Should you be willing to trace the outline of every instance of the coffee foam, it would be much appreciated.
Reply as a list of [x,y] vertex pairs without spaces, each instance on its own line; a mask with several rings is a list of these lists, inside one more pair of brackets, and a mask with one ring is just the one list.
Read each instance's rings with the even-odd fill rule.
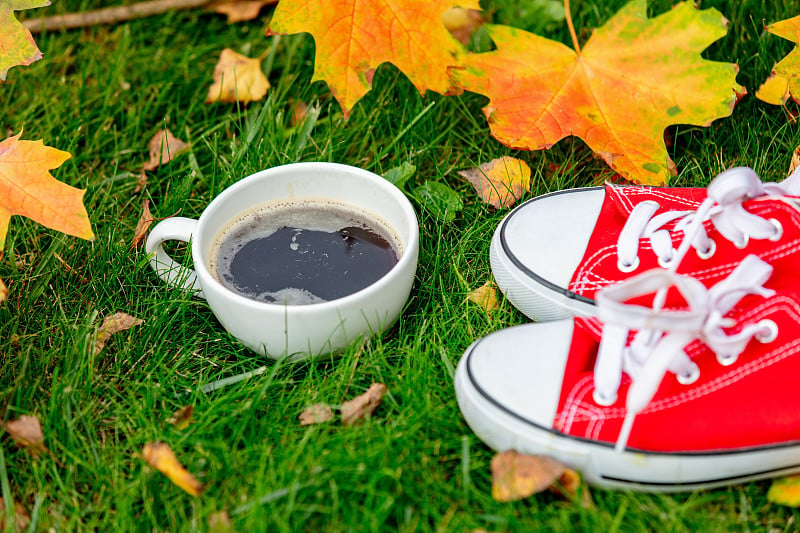
[[[209,270],[218,282],[228,285],[220,278],[220,269],[223,276],[230,276],[230,263],[235,255],[246,243],[256,239],[269,236],[282,227],[291,226],[311,230],[334,232],[349,226],[357,226],[376,231],[389,242],[399,259],[403,252],[402,242],[397,233],[385,220],[370,211],[350,204],[324,199],[301,199],[303,200],[273,202],[261,205],[247,211],[236,217],[218,232],[211,244],[209,256]],[[290,287],[274,292],[267,292],[256,295],[248,295],[249,298],[264,302],[297,305],[320,303],[328,300],[320,298],[306,290]]]

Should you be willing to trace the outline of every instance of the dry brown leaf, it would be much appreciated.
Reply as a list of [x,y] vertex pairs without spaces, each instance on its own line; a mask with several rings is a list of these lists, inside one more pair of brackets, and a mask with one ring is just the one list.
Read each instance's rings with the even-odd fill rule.
[[789,171],[787,175],[791,175],[800,165],[800,145],[793,150]]
[[324,403],[317,403],[306,408],[299,416],[301,426],[317,424],[328,422],[334,420],[334,415],[330,406]]
[[278,0],[228,0],[212,4],[211,8],[217,13],[226,15],[228,24],[244,21],[252,20],[258,17],[262,8],[267,5],[277,4]]
[[232,530],[232,525],[228,513],[224,510],[215,512],[210,515],[208,520],[209,530],[213,532],[224,532]]
[[151,171],[164,164],[170,161],[189,148],[189,144],[176,138],[169,129],[164,130],[159,130],[153,137],[149,143],[149,147],[150,161],[143,164],[143,170]]
[[179,409],[171,416],[166,421],[176,427],[176,429],[181,430],[187,428],[192,421],[194,405],[187,405]]
[[493,281],[489,280],[480,287],[474,290],[467,295],[466,300],[474,303],[483,309],[487,314],[499,308],[499,300],[497,294],[496,287]]
[[[20,503],[15,501],[13,511],[16,531],[23,531],[27,529],[30,523],[31,518],[24,506]],[[0,496],[0,516],[4,517],[6,509],[4,499]],[[0,531],[4,531],[5,520],[4,518],[0,518]]]
[[144,169],[142,169],[137,180],[137,183],[134,189],[133,193],[135,194],[139,192],[145,188],[148,184],[148,180],[147,175]]
[[292,127],[296,127],[300,125],[305,121],[307,114],[308,106],[305,102],[297,100],[298,101],[292,101],[290,109],[290,124]]
[[342,423],[345,425],[350,425],[370,416],[375,409],[379,406],[388,389],[387,385],[380,383],[373,383],[366,392],[349,401],[345,402],[341,405],[341,411]]
[[100,353],[104,347],[108,339],[113,335],[119,332],[124,331],[138,325],[142,324],[143,320],[140,319],[123,312],[119,312],[105,318],[95,337],[94,344],[94,354],[96,355]]
[[154,219],[149,209],[149,199],[144,198],[142,202],[142,213],[137,223],[131,247],[132,248],[136,247],[146,234]]
[[566,468],[563,464],[547,456],[521,454],[514,450],[508,450],[494,456],[491,462],[492,482],[492,495],[495,500],[505,502],[523,499],[533,494],[541,492],[549,487],[562,476]]
[[219,61],[215,67],[213,78],[214,82],[209,89],[206,103],[219,101],[226,102],[240,102],[257,101],[264,97],[270,85],[261,68],[261,58],[249,58],[227,48],[222,51]]
[[8,294],[8,290],[5,284],[3,282],[1,278],[0,281],[0,302],[2,302],[6,299]]
[[44,443],[44,438],[40,423],[36,416],[22,415],[17,419],[6,422],[4,426],[5,429],[20,448],[25,448],[35,456],[40,453],[48,451]]
[[161,472],[166,476],[177,486],[193,496],[199,496],[203,489],[203,485],[182,466],[169,446],[164,443],[157,442],[155,443],[148,443],[144,446],[143,453],[144,460],[149,464]]
[[442,21],[444,25],[453,37],[465,46],[469,44],[471,39],[472,33],[480,27],[484,21],[482,14],[479,10],[471,9],[466,9],[462,7],[453,7],[446,10],[442,15]]
[[457,173],[471,183],[482,200],[496,208],[506,208],[511,206],[526,193],[530,191],[531,170],[525,162],[508,156],[504,156],[481,165],[477,168],[461,171]]

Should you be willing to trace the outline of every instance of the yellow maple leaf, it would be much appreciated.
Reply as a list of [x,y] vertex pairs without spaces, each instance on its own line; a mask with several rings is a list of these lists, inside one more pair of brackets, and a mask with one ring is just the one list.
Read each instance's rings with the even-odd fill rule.
[[789,89],[789,79],[777,74],[771,74],[759,88],[755,95],[759,99],[767,103],[775,105],[785,105],[790,98]]
[[[790,97],[800,102],[800,47],[796,46],[789,54],[773,67],[773,75],[768,78],[756,94],[756,97],[770,104],[783,105]],[[769,32],[800,45],[800,15],[792,18],[767,25],[765,29]],[[785,89],[782,94],[778,94],[781,88]]]
[[390,62],[403,72],[422,94],[429,89],[441,94],[453,90],[447,68],[457,64],[463,48],[448,31],[441,19],[443,13],[453,7],[480,9],[478,0],[407,0],[400,2],[393,0],[280,0],[270,23],[268,34],[306,32],[313,35],[316,45],[315,69],[312,81],[325,80],[347,116],[355,104],[371,89],[374,72],[383,63]]
[[507,156],[482,164],[477,168],[458,172],[458,174],[471,183],[482,200],[496,208],[506,208],[511,206],[526,193],[530,191],[531,170],[526,162]]
[[42,55],[31,34],[14,16],[13,11],[42,7],[50,5],[50,0],[2,0],[0,4],[0,81],[5,81],[9,68],[20,65],[28,65],[40,59]]
[[86,210],[82,202],[84,191],[58,181],[48,171],[57,168],[72,155],[68,153],[45,145],[40,141],[32,141],[20,140],[21,133],[0,142],[0,252],[3,248],[11,215],[22,215],[50,228],[67,234],[87,239],[94,237]]
[[788,506],[796,507],[800,507],[800,474],[791,476],[775,479],[767,492],[767,500],[770,502]]
[[646,0],[633,0],[593,33],[584,46],[577,50],[516,28],[484,25],[498,48],[494,51],[465,57],[466,68],[452,71],[461,88],[488,96],[491,100],[485,110],[493,136],[509,147],[530,150],[546,149],[569,135],[579,136],[617,172],[630,180],[647,184],[664,184],[676,171],[664,143],[664,129],[671,124],[692,124],[705,126],[718,118],[728,116],[745,89],[734,81],[739,68],[734,64],[704,60],[699,53],[727,33],[726,20],[716,9],[697,10],[691,3],[683,2],[657,17],[648,18]]
[[230,49],[225,48],[222,52],[218,63],[215,68],[214,75],[214,82],[209,89],[206,103],[218,101],[227,102],[246,102],[259,100],[264,97],[270,85],[261,68],[262,57],[249,58]]

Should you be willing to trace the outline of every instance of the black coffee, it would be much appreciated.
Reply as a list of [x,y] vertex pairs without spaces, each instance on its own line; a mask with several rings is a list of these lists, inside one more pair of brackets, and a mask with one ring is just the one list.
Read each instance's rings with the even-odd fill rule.
[[263,302],[297,305],[316,303],[340,298],[367,287],[386,274],[398,261],[398,253],[386,224],[366,216],[343,204],[311,201],[294,203],[275,204],[256,209],[239,218],[222,231],[212,247],[212,271],[226,287],[246,297]]

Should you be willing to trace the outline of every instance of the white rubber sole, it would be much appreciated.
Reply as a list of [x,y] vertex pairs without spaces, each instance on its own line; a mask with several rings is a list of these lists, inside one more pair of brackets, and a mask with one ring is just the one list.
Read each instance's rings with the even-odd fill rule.
[[470,360],[480,339],[468,348],[458,366],[455,378],[455,387],[458,404],[465,419],[475,434],[491,448],[497,451],[513,449],[521,453],[547,455],[582,473],[583,477],[589,484],[603,488],[653,492],[674,492],[706,489],[800,472],[800,441],[768,447],[689,453],[670,453],[627,450],[619,453],[614,450],[613,445],[569,436],[539,425],[520,414],[511,411],[483,392],[471,375]]

